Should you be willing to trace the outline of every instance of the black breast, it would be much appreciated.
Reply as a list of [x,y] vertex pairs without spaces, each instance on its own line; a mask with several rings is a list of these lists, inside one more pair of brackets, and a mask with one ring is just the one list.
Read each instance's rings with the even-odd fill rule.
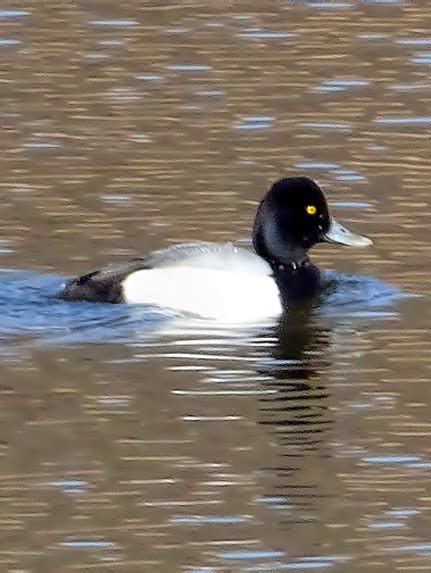
[[319,269],[308,261],[306,263],[296,268],[296,269],[289,265],[285,267],[274,269],[274,277],[280,292],[283,306],[288,306],[290,302],[306,300],[315,296],[320,292],[321,286],[321,277]]

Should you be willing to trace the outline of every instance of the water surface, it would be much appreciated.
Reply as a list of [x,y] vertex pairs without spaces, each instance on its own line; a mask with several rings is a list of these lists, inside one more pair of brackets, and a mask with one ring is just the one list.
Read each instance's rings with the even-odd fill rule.
[[[2,126],[0,229],[0,346],[1,462],[0,569],[7,571],[186,571],[196,573],[247,571],[421,572],[430,569],[430,392],[429,151],[430,103],[428,4],[419,1],[291,2],[262,3],[251,0],[244,3],[120,3],[8,3],[0,12],[0,63]],[[325,273],[326,293],[315,307],[291,312],[279,322],[234,328],[172,315],[156,308],[64,303],[54,297],[65,277],[174,243],[197,240],[246,241],[256,206],[271,180],[293,172],[313,176],[325,187],[333,214],[355,230],[374,238],[374,248],[359,251],[319,245],[312,256]]]

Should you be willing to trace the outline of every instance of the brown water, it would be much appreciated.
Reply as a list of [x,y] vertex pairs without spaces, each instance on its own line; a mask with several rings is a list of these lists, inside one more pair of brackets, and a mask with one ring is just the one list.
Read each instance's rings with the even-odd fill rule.
[[[17,572],[100,571],[222,572],[241,571],[431,571],[430,330],[429,298],[431,290],[429,226],[431,43],[428,2],[256,2],[187,2],[4,2],[0,11],[1,152],[0,250],[3,268],[30,271],[5,273],[1,278],[0,570]],[[293,172],[315,177],[325,188],[336,217],[375,240],[375,247],[361,252],[320,246],[313,255],[322,268],[336,270],[342,291],[320,313],[296,317],[277,327],[223,331],[210,324],[170,324],[153,315],[112,307],[68,305],[45,297],[61,284],[61,277],[173,243],[195,240],[239,240],[248,237],[255,206],[271,180]],[[422,296],[401,300],[392,287]],[[347,279],[346,273],[370,278]]]

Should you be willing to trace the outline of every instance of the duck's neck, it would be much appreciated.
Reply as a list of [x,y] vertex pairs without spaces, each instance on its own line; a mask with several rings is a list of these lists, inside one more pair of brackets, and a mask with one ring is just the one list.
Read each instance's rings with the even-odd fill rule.
[[306,251],[302,250],[293,250],[284,252],[282,258],[274,258],[266,257],[267,262],[269,263],[274,273],[278,272],[289,271],[293,273],[299,270],[303,267],[311,264],[308,256]]
[[[254,228],[253,239],[253,245],[256,253],[270,265],[281,296],[283,306],[288,306],[289,301],[309,299],[319,291],[320,285],[320,272],[310,261],[307,254],[307,249],[302,247],[291,247],[279,239],[279,235],[274,226],[269,226],[265,238],[259,218],[260,209],[259,209]],[[267,247],[269,243],[271,248]]]

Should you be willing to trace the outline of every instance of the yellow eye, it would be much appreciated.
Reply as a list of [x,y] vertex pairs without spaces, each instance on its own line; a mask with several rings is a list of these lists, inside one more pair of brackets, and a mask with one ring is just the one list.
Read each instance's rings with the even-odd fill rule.
[[313,205],[307,205],[305,209],[307,213],[307,214],[311,215],[315,215],[317,211],[316,207]]

